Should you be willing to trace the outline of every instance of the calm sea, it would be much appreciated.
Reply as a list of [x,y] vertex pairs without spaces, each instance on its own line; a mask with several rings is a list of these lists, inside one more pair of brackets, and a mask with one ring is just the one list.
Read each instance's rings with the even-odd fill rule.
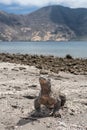
[[76,41],[76,42],[74,41],[72,42],[0,42],[0,53],[4,52],[5,53],[14,53],[29,54],[36,54],[41,55],[39,54],[46,55],[52,55],[61,57],[65,57],[66,54],[69,54],[74,57],[87,58],[87,42],[82,41],[80,42]]

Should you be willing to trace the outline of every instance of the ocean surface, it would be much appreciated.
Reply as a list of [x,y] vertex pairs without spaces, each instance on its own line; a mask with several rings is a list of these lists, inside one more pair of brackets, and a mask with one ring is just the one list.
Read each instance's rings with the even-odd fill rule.
[[75,42],[75,41],[71,42],[0,42],[0,53],[13,53],[28,54],[47,55],[52,55],[61,57],[65,57],[68,53],[69,54],[74,57],[77,58],[87,58],[87,42],[81,41],[80,42],[78,41]]

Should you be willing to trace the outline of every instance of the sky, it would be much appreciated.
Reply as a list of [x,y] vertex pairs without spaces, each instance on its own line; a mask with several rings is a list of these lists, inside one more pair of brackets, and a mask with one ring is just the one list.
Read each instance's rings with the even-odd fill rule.
[[0,0],[0,10],[3,10],[10,13],[21,14],[25,14],[30,13],[42,7],[50,5],[60,5],[73,8],[87,8],[87,0]]

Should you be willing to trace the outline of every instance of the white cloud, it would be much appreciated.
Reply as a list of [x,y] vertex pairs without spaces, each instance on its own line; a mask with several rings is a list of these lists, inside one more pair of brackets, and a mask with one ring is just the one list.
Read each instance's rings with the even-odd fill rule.
[[63,5],[74,8],[79,7],[87,7],[87,0],[76,0],[78,1],[74,0],[0,0],[0,3],[9,5],[12,4],[18,4],[24,6],[22,5],[27,6],[35,6],[39,7],[51,4],[58,4]]

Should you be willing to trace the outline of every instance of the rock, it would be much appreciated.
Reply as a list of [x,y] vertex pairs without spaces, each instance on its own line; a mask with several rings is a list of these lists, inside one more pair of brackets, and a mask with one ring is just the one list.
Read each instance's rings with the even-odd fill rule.
[[38,86],[36,85],[31,85],[27,87],[31,88],[36,88]]
[[47,128],[51,128],[50,123],[47,123],[46,126]]
[[14,71],[19,71],[19,69],[17,68],[14,68],[10,70]]
[[24,67],[19,67],[19,70],[26,70],[26,68]]
[[19,107],[16,105],[10,105],[14,108],[17,109]]
[[39,69],[42,69],[42,66],[41,65],[37,65],[35,66]]
[[22,97],[25,97],[23,98],[31,99],[35,99],[37,97],[34,95],[26,95]]
[[74,115],[75,114],[75,110],[71,109],[70,108],[69,113],[70,115]]
[[17,86],[14,86],[14,89],[18,91],[21,91],[21,87]]
[[[12,62],[20,64],[26,64],[32,66],[34,65],[35,66],[43,72],[39,72],[43,74],[48,74],[47,70],[48,71],[49,70],[53,72],[58,73],[60,71],[68,72],[78,75],[78,74],[82,75],[83,74],[87,75],[87,60],[85,59],[75,59],[70,56],[66,56],[69,58],[62,58],[50,56],[44,56],[40,55],[42,56],[32,55],[34,56],[26,54],[25,55],[19,54],[9,54],[1,53],[0,56],[0,61],[8,62]],[[13,68],[13,71],[25,70],[27,68],[23,67],[18,67],[20,68]],[[45,71],[44,73],[41,69],[44,69]]]
[[85,101],[81,101],[82,104],[87,106],[87,100],[83,100]]
[[40,74],[45,75],[49,74],[49,71],[42,69],[40,70]]

